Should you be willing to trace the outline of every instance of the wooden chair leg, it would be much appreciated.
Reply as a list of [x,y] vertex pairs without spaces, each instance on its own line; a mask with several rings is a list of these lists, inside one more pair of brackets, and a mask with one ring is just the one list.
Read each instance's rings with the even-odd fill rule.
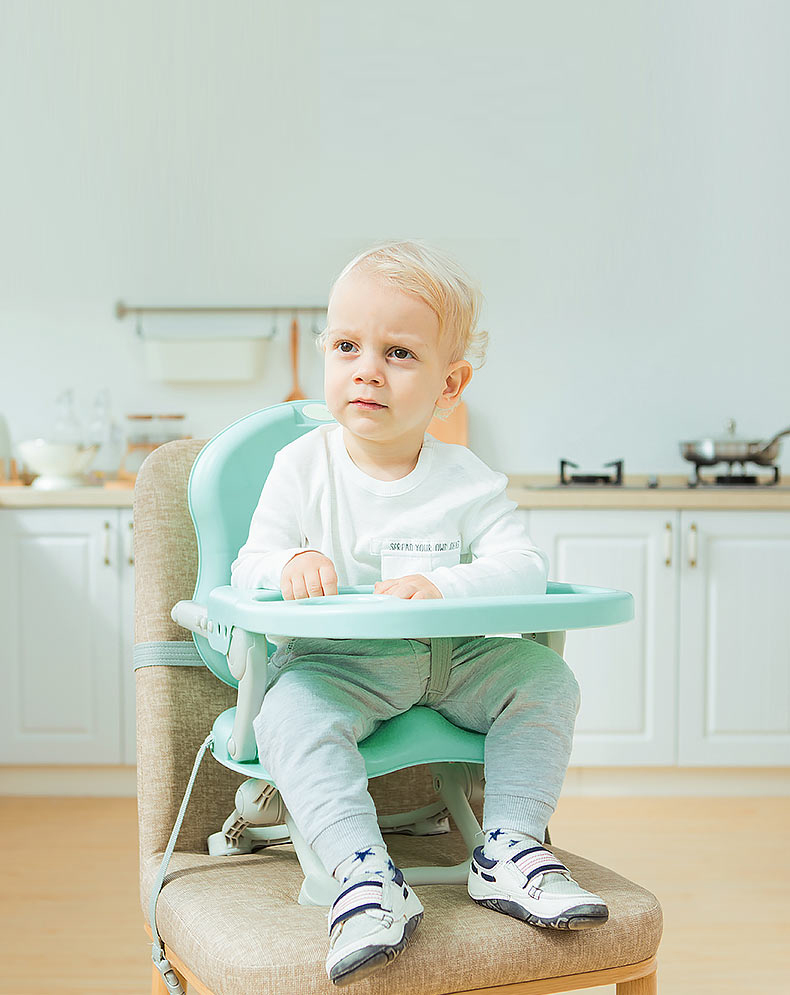
[[653,973],[644,977],[625,982],[617,983],[616,990],[617,995],[657,995],[657,975],[655,971]]

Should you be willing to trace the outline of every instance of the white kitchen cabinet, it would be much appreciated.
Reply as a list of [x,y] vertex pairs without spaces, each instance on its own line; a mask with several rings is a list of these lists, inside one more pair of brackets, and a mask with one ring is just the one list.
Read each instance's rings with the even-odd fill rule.
[[0,631],[3,635],[3,665],[0,671],[0,762],[8,764],[117,764],[129,761],[128,695],[123,672],[130,670],[129,616],[131,607],[132,567],[121,558],[131,513],[113,508],[51,508],[0,510]]
[[790,514],[786,512],[702,512],[681,512],[682,554],[679,561],[681,602],[679,636],[679,762],[690,765],[790,765]]
[[583,699],[577,721],[571,764],[624,765],[674,764],[675,760],[676,707],[676,576],[677,538],[673,512],[596,510],[530,511],[529,528],[532,539],[550,555],[550,579],[631,591],[635,601],[635,619],[613,627],[568,631],[564,656],[578,679]]
[[578,678],[583,693],[571,763],[579,765],[638,765],[655,764],[763,766],[790,766],[790,513],[761,511],[717,512],[617,510],[530,511],[529,528],[532,537],[551,557],[550,579],[628,590],[635,596],[635,620],[622,626],[568,633],[565,656]]

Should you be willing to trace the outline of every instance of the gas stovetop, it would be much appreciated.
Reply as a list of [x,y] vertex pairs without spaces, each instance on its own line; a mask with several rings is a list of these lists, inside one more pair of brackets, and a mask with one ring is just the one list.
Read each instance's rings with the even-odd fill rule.
[[[747,469],[742,461],[723,464],[726,469],[722,472],[722,463],[702,468],[695,463],[693,472],[686,484],[687,487],[755,487],[774,486],[780,482],[779,466],[773,465],[755,465]],[[629,488],[634,486],[624,484],[624,460],[620,459],[605,463],[599,471],[575,473],[570,471],[579,469],[578,464],[562,458],[559,465],[559,479],[554,486],[563,487],[612,487]],[[652,475],[647,477],[647,483],[641,486],[650,488],[658,486],[658,476]]]

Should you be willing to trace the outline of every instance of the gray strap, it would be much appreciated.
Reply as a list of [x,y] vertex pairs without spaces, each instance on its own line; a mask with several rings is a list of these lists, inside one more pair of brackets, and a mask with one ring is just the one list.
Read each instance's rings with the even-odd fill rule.
[[453,638],[431,638],[430,643],[430,678],[426,698],[429,704],[440,699],[448,687],[451,666],[453,646]]
[[197,666],[201,668],[205,666],[193,641],[160,641],[135,644],[133,652],[134,669],[150,666]]
[[210,733],[198,750],[190,778],[154,884],[152,889],[149,907],[149,918],[153,939],[152,954],[153,963],[161,973],[168,990],[175,995],[186,995],[177,976],[165,955],[164,945],[156,925],[156,907],[170,860],[174,850],[199,767],[205,752],[213,744],[213,737]]

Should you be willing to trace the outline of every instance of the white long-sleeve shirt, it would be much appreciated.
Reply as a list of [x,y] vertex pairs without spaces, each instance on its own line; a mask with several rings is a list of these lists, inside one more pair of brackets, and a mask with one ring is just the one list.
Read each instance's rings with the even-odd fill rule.
[[354,464],[345,447],[340,425],[319,426],[283,448],[277,454],[252,519],[249,536],[230,569],[233,587],[279,590],[282,569],[296,553],[309,549],[321,552],[335,564],[339,587],[367,585],[411,574],[421,574],[430,580],[445,598],[546,593],[548,557],[533,544],[515,510],[517,505],[506,497],[507,476],[494,471],[464,446],[442,443],[426,433],[415,469],[401,479],[384,481],[369,476]]

